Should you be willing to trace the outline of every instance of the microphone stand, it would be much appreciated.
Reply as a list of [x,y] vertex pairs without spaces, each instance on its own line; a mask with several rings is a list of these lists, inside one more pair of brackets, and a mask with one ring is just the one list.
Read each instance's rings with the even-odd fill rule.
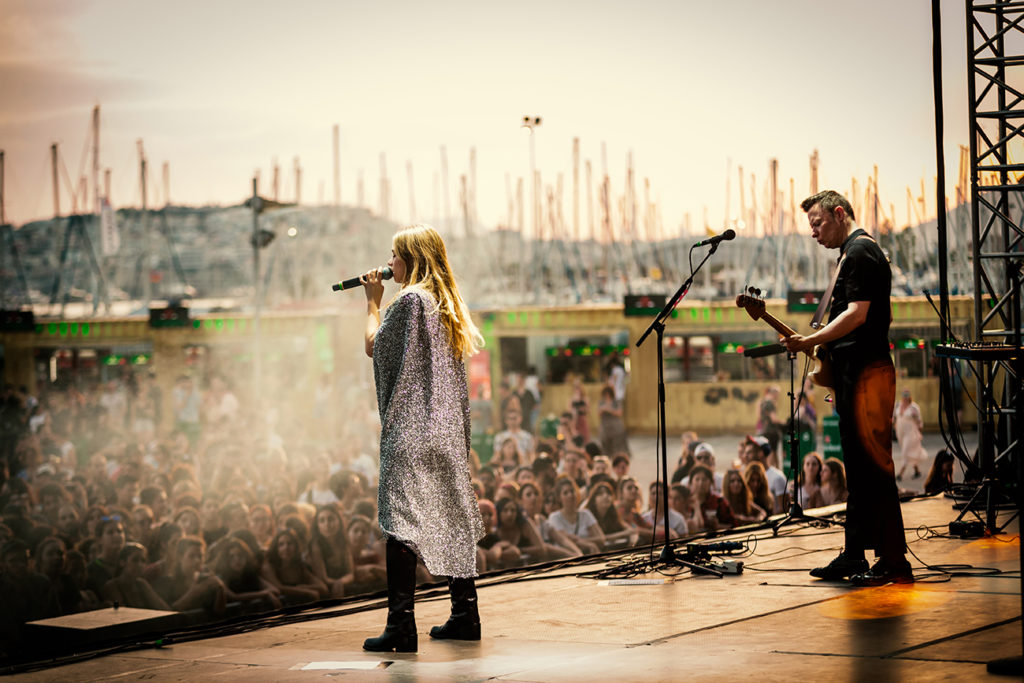
[[[704,264],[717,249],[720,242],[715,242],[697,267],[667,302],[665,306],[635,344],[638,349],[653,331],[657,335],[659,427],[659,433],[661,453],[661,464],[663,475],[667,480],[667,444],[665,411],[666,397],[664,377],[663,341],[665,321],[688,291],[696,275]],[[668,483],[666,479],[662,488],[662,504],[664,511],[664,524],[665,544],[654,566],[662,565],[686,567],[695,573],[711,574],[721,578],[722,573],[712,568],[699,565],[677,557],[669,539],[669,528]],[[652,520],[656,530],[657,520]]]
[[[787,440],[788,452],[790,460],[790,469],[794,477],[794,493],[789,512],[777,520],[768,522],[772,529],[773,536],[777,536],[780,527],[791,521],[816,522],[845,527],[845,523],[834,519],[807,515],[799,502],[801,489],[799,451],[799,441],[796,412],[798,400],[795,388],[795,365],[797,354],[781,348],[786,352],[790,368],[790,388],[789,392],[790,406],[790,416]],[[801,402],[804,398],[803,385],[799,393]]]

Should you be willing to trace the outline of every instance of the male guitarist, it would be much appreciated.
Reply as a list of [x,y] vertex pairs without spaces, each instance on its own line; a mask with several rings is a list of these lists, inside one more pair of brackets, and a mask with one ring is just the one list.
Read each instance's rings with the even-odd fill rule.
[[[894,475],[891,439],[891,420],[895,398],[895,376],[889,344],[891,269],[879,245],[855,224],[851,204],[838,192],[827,190],[806,198],[800,205],[807,214],[813,237],[825,248],[841,250],[828,324],[808,336],[793,334],[782,341],[793,352],[805,351],[825,343],[831,355],[834,380],[834,395],[849,492],[847,507],[844,550],[829,564],[809,572],[815,577],[832,581],[849,577],[854,585],[880,585],[891,582],[912,582],[913,574],[905,555],[906,547],[900,503]],[[877,561],[869,570],[864,551],[874,549]]]

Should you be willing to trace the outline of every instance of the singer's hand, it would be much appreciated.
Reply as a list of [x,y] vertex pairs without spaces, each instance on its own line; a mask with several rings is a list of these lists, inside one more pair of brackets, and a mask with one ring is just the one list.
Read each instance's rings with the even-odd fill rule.
[[382,269],[378,268],[367,272],[360,279],[363,284],[366,297],[368,302],[373,302],[379,308],[383,296],[384,290],[383,279],[381,275]]

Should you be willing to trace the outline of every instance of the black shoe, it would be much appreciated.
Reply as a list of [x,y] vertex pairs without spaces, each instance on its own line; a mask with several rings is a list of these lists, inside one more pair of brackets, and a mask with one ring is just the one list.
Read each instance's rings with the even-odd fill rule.
[[417,559],[415,554],[408,546],[388,536],[386,547],[386,564],[388,588],[388,614],[385,630],[379,637],[365,639],[363,646],[364,650],[376,652],[417,652],[418,641],[414,613],[415,579]]
[[413,624],[411,633],[405,630],[392,630],[392,626],[387,626],[380,636],[366,639],[363,644],[363,649],[367,651],[376,652],[416,652],[418,648],[418,637]]
[[844,579],[853,575],[867,572],[869,567],[867,560],[863,557],[859,558],[851,558],[844,552],[842,552],[826,566],[813,569],[809,572],[811,576],[819,579],[835,581]]
[[880,559],[868,571],[850,576],[851,583],[856,586],[879,586],[891,583],[914,583],[913,572],[909,562],[904,559],[894,562]]
[[477,597],[474,578],[449,578],[449,583],[452,606],[451,615],[444,625],[433,627],[430,632],[431,637],[437,639],[450,639],[479,641],[481,637],[480,621],[477,605]]

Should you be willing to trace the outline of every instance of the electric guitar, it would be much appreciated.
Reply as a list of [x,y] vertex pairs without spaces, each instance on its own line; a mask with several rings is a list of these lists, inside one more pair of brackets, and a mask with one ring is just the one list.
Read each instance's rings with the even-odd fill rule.
[[[779,334],[786,337],[796,334],[794,330],[786,325],[770,314],[766,312],[765,302],[761,299],[742,294],[737,296],[736,305],[744,309],[753,320],[763,320]],[[812,351],[804,351],[816,364],[808,376],[815,385],[832,390],[834,382],[830,358],[824,345],[816,345]]]

